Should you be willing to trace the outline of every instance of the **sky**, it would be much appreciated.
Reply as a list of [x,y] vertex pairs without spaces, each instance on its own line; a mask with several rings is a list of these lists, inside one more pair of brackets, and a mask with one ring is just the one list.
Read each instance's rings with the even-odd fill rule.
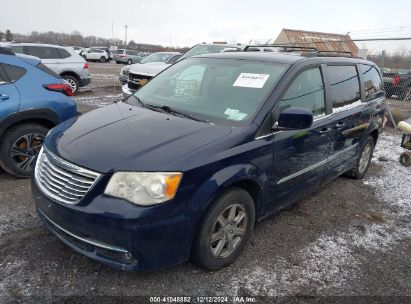
[[93,35],[112,39],[112,24],[114,31],[114,38],[124,39],[124,25],[128,25],[128,41],[176,46],[190,46],[203,42],[221,41],[247,43],[251,40],[261,42],[276,38],[282,28],[298,29],[339,33],[350,33],[353,38],[392,36],[411,37],[411,23],[409,14],[411,10],[411,1],[405,0],[396,1],[394,7],[390,1],[373,0],[353,1],[349,0],[331,1],[318,0],[302,1],[284,0],[280,1],[272,0],[148,0],[144,1],[132,0],[72,0],[68,1],[50,0],[0,0],[0,32],[9,29],[13,32],[26,34],[32,31],[49,31],[70,33],[76,30],[85,35]]

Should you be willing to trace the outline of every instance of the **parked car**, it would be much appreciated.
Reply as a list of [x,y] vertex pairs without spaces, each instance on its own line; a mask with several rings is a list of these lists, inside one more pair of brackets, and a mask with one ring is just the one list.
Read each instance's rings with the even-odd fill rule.
[[411,100],[411,71],[401,71],[397,72],[387,71],[383,71],[383,79],[386,93],[388,98],[389,97],[395,96],[401,100]]
[[110,47],[98,46],[93,46],[95,47],[91,47],[91,49],[98,49],[103,50],[107,53],[109,57],[108,61],[110,61],[114,58],[113,55],[112,51],[111,51]]
[[98,61],[102,63],[104,63],[110,60],[110,56],[105,50],[90,48],[88,51],[84,52],[85,59],[91,61]]
[[17,177],[24,178],[31,176],[34,161],[49,129],[59,123],[76,115],[76,106],[70,85],[63,79],[46,66],[37,58],[31,56],[21,55],[16,56],[9,48],[0,48],[0,166],[7,172]]
[[71,47],[63,47],[55,45],[28,43],[13,43],[8,45],[14,53],[24,54],[37,57],[41,59],[42,63],[66,80],[71,86],[74,93],[78,91],[80,87],[84,87],[90,84],[91,80],[91,75],[89,74],[87,62]]
[[113,52],[115,53],[113,54],[115,62],[118,64],[123,63],[130,65],[135,63],[139,63],[144,57],[142,56],[140,52],[133,50],[120,49]]
[[[183,54],[175,54],[170,57],[164,62],[151,62],[143,64],[136,64],[123,67],[120,72],[119,77],[120,82],[124,85],[128,83],[129,79],[129,74],[131,70],[134,75],[142,75],[146,76],[147,81],[169,66],[175,63]],[[124,88],[128,91],[128,85]],[[131,94],[132,93],[128,93],[127,96]],[[130,86],[133,87],[133,84]],[[130,88],[130,90],[134,90]],[[125,92],[123,89],[123,93]]]
[[[151,270],[191,260],[206,269],[215,270],[234,262],[246,246],[256,221],[289,206],[301,197],[305,197],[329,181],[344,173],[360,180],[367,172],[379,134],[382,130],[385,107],[383,85],[377,66],[372,62],[356,58],[316,57],[316,53],[305,55],[257,52],[233,52],[197,56],[180,61],[158,75],[129,98],[88,113],[55,127],[47,137],[37,162],[32,186],[35,203],[40,218],[49,229],[74,250],[99,261],[124,270]],[[63,177],[65,184],[53,187]],[[49,170],[56,174],[47,179]]]
[[[150,80],[159,73],[177,61],[193,56],[205,54],[218,53],[232,51],[240,51],[245,47],[235,44],[199,44],[194,46],[183,55],[178,57],[175,57],[166,64],[160,63],[153,65],[147,66],[133,65],[130,69],[126,69],[120,72],[120,81],[123,85],[122,90],[125,97],[130,95]],[[127,85],[124,84],[127,80]]]

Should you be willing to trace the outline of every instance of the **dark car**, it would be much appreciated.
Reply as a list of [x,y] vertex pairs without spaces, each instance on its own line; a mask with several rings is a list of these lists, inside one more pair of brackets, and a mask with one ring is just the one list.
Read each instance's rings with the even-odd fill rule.
[[383,78],[385,90],[387,97],[395,96],[401,100],[411,100],[411,74],[409,71],[405,73],[397,73],[388,71],[383,73]]
[[9,173],[17,177],[30,177],[32,172],[37,154],[49,129],[59,123],[76,115],[76,108],[71,85],[47,67],[36,57],[21,55],[15,55],[10,49],[0,48],[0,166]]
[[235,261],[246,245],[256,221],[287,207],[316,190],[320,186],[342,174],[361,179],[366,173],[384,120],[385,100],[381,77],[374,63],[360,59],[317,56],[313,53],[305,55],[256,52],[235,52],[195,56],[181,61],[160,73],[128,99],[88,113],[59,125],[50,132],[36,164],[32,188],[37,210],[41,219],[49,229],[71,248],[101,262],[126,270],[143,270],[159,268],[192,260],[206,269],[218,269]]

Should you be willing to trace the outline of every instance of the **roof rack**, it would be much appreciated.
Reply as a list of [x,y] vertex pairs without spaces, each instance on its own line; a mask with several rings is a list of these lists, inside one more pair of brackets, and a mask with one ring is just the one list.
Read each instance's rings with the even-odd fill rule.
[[304,53],[300,54],[303,56],[312,57],[322,57],[320,56],[327,57],[351,57],[355,58],[358,56],[353,55],[353,53],[349,51],[319,51],[315,53]]
[[[288,45],[272,44],[259,44],[255,45],[247,45],[244,49],[244,51],[246,51],[251,48],[260,48],[269,47],[276,48],[280,48],[284,49],[281,51],[286,52],[299,52],[305,51],[318,52],[318,49],[314,47],[308,47],[292,46]],[[254,50],[248,50],[251,51],[256,51]]]
[[0,47],[0,54],[7,55],[15,55],[13,51],[10,48],[6,47]]

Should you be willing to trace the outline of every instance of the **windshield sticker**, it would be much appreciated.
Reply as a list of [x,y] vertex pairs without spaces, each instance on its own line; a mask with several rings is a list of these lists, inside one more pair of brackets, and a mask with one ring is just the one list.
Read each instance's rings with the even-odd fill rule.
[[240,112],[239,110],[227,108],[224,113],[226,115],[228,115],[228,119],[233,120],[240,121],[244,119],[248,114]]
[[241,73],[234,83],[233,86],[239,87],[258,88],[262,88],[269,77],[271,75],[265,74],[244,73]]

